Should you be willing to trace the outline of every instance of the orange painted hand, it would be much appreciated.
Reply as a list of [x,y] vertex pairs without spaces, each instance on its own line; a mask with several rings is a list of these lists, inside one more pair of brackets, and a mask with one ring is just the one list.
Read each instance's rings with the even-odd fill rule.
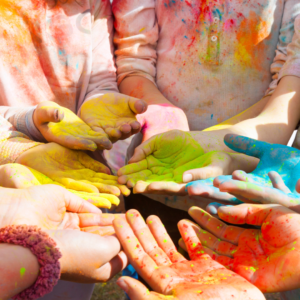
[[45,175],[54,181],[59,183],[65,187],[73,190],[91,193],[96,193],[100,192],[119,196],[121,191],[125,195],[129,195],[130,193],[129,189],[125,186],[118,184],[116,176],[109,175],[110,172],[108,168],[102,164],[94,160],[84,152],[72,150],[66,148],[55,143],[49,143],[32,148],[26,151],[19,156],[16,162],[33,169]]
[[140,123],[136,119],[136,114],[141,114],[147,110],[147,104],[142,100],[117,93],[109,93],[102,96],[86,101],[82,106],[80,115],[82,120],[91,127],[94,131],[102,133],[105,132],[113,143],[121,139],[125,139],[134,134],[140,131],[141,127]]
[[[115,219],[113,223],[118,238],[130,262],[137,271],[155,292],[150,292],[142,285],[128,278],[121,278],[118,283],[129,295],[132,300],[142,299],[146,300],[153,299],[178,299],[182,300],[203,299],[221,299],[225,300],[230,299],[252,299],[258,300],[265,299],[259,290],[248,282],[238,275],[228,270],[218,263],[213,261],[208,255],[199,255],[195,250],[193,243],[188,247],[191,257],[190,261],[186,260],[176,249],[159,218],[155,216],[148,217],[146,224],[140,214],[135,210],[131,210],[126,213],[127,222],[123,219],[119,218]],[[179,230],[185,236],[187,240],[193,236],[193,232],[186,231],[187,226],[184,222],[179,223]],[[199,251],[203,250],[197,244]],[[170,295],[167,297],[162,295]]]
[[237,154],[229,154],[222,152],[216,152],[216,151],[205,153],[200,144],[192,138],[191,133],[177,130],[173,130],[168,132],[155,136],[145,142],[136,149],[133,156],[130,160],[129,165],[125,166],[118,171],[118,182],[122,184],[127,184],[128,187],[134,187],[134,193],[141,193],[174,194],[186,194],[185,188],[186,182],[198,179],[204,179],[233,172],[235,167],[233,156]]
[[[247,224],[261,226],[261,229],[246,229],[228,225],[199,208],[193,206],[188,212],[202,228],[197,227],[189,222],[189,230],[194,230],[194,236],[193,241],[197,246],[200,242],[206,246],[202,249],[211,256],[218,262],[240,275],[256,286],[262,291],[268,293],[292,290],[300,287],[299,279],[300,265],[300,215],[289,209],[278,205],[264,205],[243,204],[233,207],[222,207],[218,209],[218,214],[221,219],[229,223],[236,224]],[[182,235],[185,240],[187,246],[190,247],[190,242]]]
[[[52,180],[45,175],[33,169],[24,166],[20,164],[7,164],[0,167],[0,186],[8,188],[24,189],[33,186],[37,185],[52,184],[63,186],[63,185],[57,182]],[[102,193],[92,193],[77,191],[70,189],[67,190],[100,208],[111,208],[112,205],[119,205],[120,199],[114,195]]]
[[48,142],[54,142],[71,149],[75,149],[95,151],[97,149],[111,149],[112,145],[107,135],[102,131],[97,132],[93,130],[83,121],[67,108],[62,107],[55,103],[50,101],[46,101],[39,104],[35,110],[33,116],[33,120],[35,125]]

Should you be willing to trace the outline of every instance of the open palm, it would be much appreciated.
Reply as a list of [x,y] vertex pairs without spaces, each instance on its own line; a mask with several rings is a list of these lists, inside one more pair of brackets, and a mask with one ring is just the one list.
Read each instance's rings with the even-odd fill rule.
[[[260,291],[239,276],[228,270],[212,260],[208,255],[198,255],[193,244],[188,248],[191,255],[191,261],[186,260],[176,249],[158,217],[153,216],[148,218],[147,222],[148,227],[139,213],[135,210],[131,210],[126,213],[127,221],[119,218],[114,220],[114,225],[116,233],[130,262],[137,271],[156,292],[166,295],[174,295],[169,298],[172,299],[232,299],[232,295],[238,299],[264,299]],[[155,293],[147,294],[142,297],[143,290],[140,290],[141,295],[131,299],[163,299]],[[190,236],[190,232],[186,232],[186,225],[183,221],[178,227],[182,234],[186,233],[187,240]]]
[[136,119],[136,114],[140,114],[146,111],[148,105],[142,100],[116,93],[108,93],[102,96],[88,100],[82,105],[80,115],[83,121],[87,123],[94,131],[101,132],[105,132],[109,137],[112,142],[114,142],[120,139],[124,139],[140,131],[141,127],[139,122]]
[[300,215],[284,207],[277,205],[265,205],[244,204],[233,207],[221,207],[218,211],[219,217],[224,221],[235,224],[248,224],[261,226],[261,229],[246,229],[228,225],[199,208],[191,208],[189,213],[202,228],[198,228],[190,222],[189,226],[194,229],[197,242],[201,242],[205,246],[204,250],[215,260],[243,277],[256,286],[264,292],[274,292],[290,290],[299,288],[299,283],[298,276],[300,269],[300,256],[299,252],[300,248]]

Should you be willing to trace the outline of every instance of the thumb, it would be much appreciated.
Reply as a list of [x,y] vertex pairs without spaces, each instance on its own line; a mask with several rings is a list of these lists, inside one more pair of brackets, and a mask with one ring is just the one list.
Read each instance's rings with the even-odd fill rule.
[[145,112],[146,112],[147,108],[147,103],[144,101],[143,100],[131,97],[130,96],[128,103],[129,106],[132,112],[134,112],[136,114],[141,114]]
[[62,108],[53,106],[43,106],[35,109],[33,117],[35,125],[40,124],[48,123],[50,122],[57,123],[63,120],[64,116],[64,112],[63,112]]
[[[169,299],[173,299],[171,298],[165,298],[165,296],[161,296],[158,294],[154,293],[150,293],[146,286],[137,280],[129,277],[122,277],[115,283],[126,292],[131,300],[154,300]],[[175,299],[177,298],[172,298]]]

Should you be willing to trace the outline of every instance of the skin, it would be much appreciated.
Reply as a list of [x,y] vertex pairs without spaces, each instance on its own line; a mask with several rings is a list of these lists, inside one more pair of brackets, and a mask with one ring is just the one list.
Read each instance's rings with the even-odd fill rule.
[[278,205],[265,205],[243,204],[233,207],[223,207],[219,208],[218,213],[220,219],[232,224],[247,224],[261,226],[261,229],[246,229],[234,226],[228,225],[199,208],[193,207],[189,210],[189,214],[193,217],[200,227],[190,222],[188,227],[194,231],[195,243],[201,243],[205,245],[203,250],[207,253],[215,260],[246,279],[257,287],[262,291],[268,293],[285,291],[299,288],[299,271],[300,265],[299,261],[300,239],[300,215],[286,208]]
[[[149,292],[140,284],[135,292],[132,290],[134,286],[128,287],[127,282],[132,282],[125,278],[120,280],[118,284],[126,290],[133,299],[190,299],[233,299],[232,295],[237,299],[265,299],[260,291],[248,282],[215,262],[206,254],[197,255],[192,247],[188,246],[188,250],[191,257],[190,261],[186,260],[176,249],[158,217],[154,216],[149,217],[146,224],[140,214],[135,210],[129,210],[126,215],[127,222],[123,219],[115,219],[114,222],[115,231],[130,262],[137,271],[155,292]],[[179,224],[179,229],[183,236],[186,231],[186,225],[184,221]],[[189,240],[191,236],[188,231],[185,239]]]
[[82,192],[95,193],[102,192],[119,196],[121,192],[125,195],[130,195],[128,188],[117,183],[117,177],[110,175],[110,171],[107,167],[93,159],[84,152],[68,149],[55,143],[49,143],[34,147],[22,153],[15,162],[31,168],[47,176],[52,180],[57,182],[70,189]]
[[107,135],[102,131],[94,131],[83,121],[70,110],[50,101],[46,101],[39,104],[36,108],[33,115],[33,120],[36,127],[42,134],[45,139],[49,142],[54,142],[71,149],[95,151],[97,149],[111,149],[112,145]]
[[139,193],[176,194],[186,194],[185,187],[185,183],[198,176],[202,179],[213,177],[222,174],[227,174],[235,170],[241,164],[248,164],[239,155],[213,151],[205,154],[201,147],[193,138],[191,133],[174,130],[162,135],[157,135],[136,148],[134,155],[129,162],[130,164],[120,169],[118,172],[119,177],[118,182],[123,184],[127,183],[127,187],[134,187],[134,192]]
[[[63,185],[50,179],[50,178],[35,170],[24,166],[19,164],[7,164],[0,167],[0,182],[2,187],[20,189],[25,189],[32,186],[38,185],[53,184],[63,186]],[[99,207],[104,208],[111,208],[112,205],[119,205],[120,199],[116,196],[111,194],[97,193],[92,193],[76,191],[71,189],[67,189],[72,193],[89,202]]]
[[221,176],[210,182],[210,190],[206,187],[208,183],[204,181],[197,181],[189,183],[186,187],[189,195],[202,195],[214,199],[222,200],[223,197],[229,201],[236,202],[237,198],[233,197],[228,200],[228,194],[226,193],[222,194],[218,188],[221,182],[226,180],[235,179],[245,181],[251,181],[266,187],[272,187],[272,183],[268,176],[269,172],[274,171],[279,173],[287,187],[293,192],[295,192],[295,187],[298,180],[299,168],[300,151],[294,148],[277,144],[271,144],[240,136],[232,135],[227,135],[224,140],[227,146],[231,148],[232,150],[260,159],[259,163],[254,171],[248,174],[242,171],[237,171],[233,172],[232,176]]
[[107,134],[110,140],[114,142],[121,139],[125,139],[134,134],[140,132],[141,126],[137,120],[136,115],[143,113],[147,110],[147,104],[142,100],[117,93],[108,93],[102,96],[88,100],[82,106],[80,112],[80,116],[83,121],[91,127],[94,131]]

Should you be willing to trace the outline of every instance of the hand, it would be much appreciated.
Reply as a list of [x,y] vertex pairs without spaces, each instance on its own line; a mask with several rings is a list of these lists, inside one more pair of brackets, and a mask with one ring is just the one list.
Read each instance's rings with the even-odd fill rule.
[[[255,170],[249,174],[247,174],[247,178],[245,179],[245,173],[236,170],[231,176],[222,176],[215,179],[214,184],[217,187],[214,189],[212,186],[211,191],[216,190],[220,182],[230,179],[244,180],[252,180],[252,181],[267,187],[272,187],[272,183],[268,176],[270,171],[274,171],[278,172],[289,189],[294,192],[300,169],[300,164],[298,164],[300,159],[300,151],[296,149],[283,145],[271,144],[264,142],[255,140],[245,137],[234,135],[226,135],[224,141],[227,146],[233,150],[253,157],[259,158],[260,160]],[[187,190],[190,195],[197,195],[202,196],[202,184],[200,180],[187,184]],[[204,190],[205,194],[204,196],[214,199],[214,192],[207,195],[206,186]],[[224,195],[227,199],[228,194],[224,193]],[[216,191],[220,194],[220,191]]]
[[244,202],[270,204],[278,204],[287,207],[295,212],[300,213],[300,194],[299,196],[300,188],[300,180],[297,181],[296,186],[296,193],[292,193],[288,187],[287,187],[278,173],[274,171],[269,172],[269,177],[272,183],[273,188],[264,186],[256,183],[244,173],[244,175],[240,170],[239,179],[243,176],[244,181],[234,180],[226,180],[219,182],[219,181],[215,184],[221,192],[225,192],[229,193],[234,196],[238,199]]
[[[188,300],[193,299],[233,299],[232,295],[238,299],[264,299],[260,291],[239,276],[228,270],[212,260],[208,255],[200,255],[194,252],[195,246],[189,245],[189,252],[191,256],[191,261],[186,260],[176,249],[174,245],[158,217],[152,216],[147,219],[147,226],[139,213],[135,210],[131,210],[126,213],[127,222],[123,219],[119,218],[114,220],[114,227],[118,238],[130,262],[137,271],[156,292],[166,295],[173,295],[172,299]],[[139,288],[136,292],[132,291],[132,287],[128,287],[125,291],[129,292],[135,297],[132,299],[165,299],[164,297],[160,298],[156,293],[148,293],[144,294],[145,289]],[[182,234],[187,233],[186,237],[187,241],[191,235],[186,229],[187,226],[184,221],[179,224],[179,229]],[[126,280],[119,285],[122,287],[126,284]],[[197,245],[198,250],[200,250],[199,243]]]
[[299,227],[300,223],[300,215],[284,207],[277,205],[263,205],[244,204],[233,207],[222,207],[218,209],[218,214],[221,219],[229,223],[236,224],[247,224],[261,226],[261,229],[246,229],[227,225],[218,219],[215,218],[202,209],[194,207],[189,210],[189,213],[202,228],[194,228],[195,243],[202,242],[205,246],[204,251],[210,255],[218,262],[240,275],[256,286],[262,291],[267,293],[278,292],[295,289],[300,287],[298,276],[300,268],[300,245],[299,241],[300,235]]
[[[24,166],[20,164],[7,164],[0,167],[0,186],[8,188],[25,189],[32,186],[38,185],[53,184],[63,186],[63,185],[57,182],[52,180],[48,177],[41,173],[33,169]],[[114,195],[110,194],[98,193],[92,193],[76,191],[71,189],[67,190],[87,201],[99,207],[104,208],[111,208],[112,204],[115,205],[119,205],[120,199]]]
[[80,230],[81,227],[96,226],[112,226],[113,215],[102,215],[100,210],[95,206],[88,202],[69,192],[63,188],[55,185],[44,185],[42,186],[35,186],[25,189],[16,189],[0,188],[1,195],[0,206],[0,227],[4,227],[8,225],[35,225],[43,229],[73,229]]
[[32,148],[26,151],[19,156],[16,162],[36,170],[69,189],[91,193],[96,193],[101,192],[116,195],[120,195],[120,191],[125,195],[129,195],[130,191],[124,186],[117,184],[117,176],[108,175],[110,172],[108,168],[102,164],[94,160],[84,152],[71,150],[54,143],[49,143]]
[[146,112],[137,116],[137,119],[142,126],[143,142],[149,139],[153,136],[159,134],[172,130],[176,130],[189,131],[189,127],[188,123],[187,118],[183,110],[177,107],[166,104],[152,104],[147,106],[149,107]]
[[104,131],[94,131],[85,123],[71,111],[69,109],[60,106],[54,102],[47,101],[39,104],[34,111],[33,118],[34,124],[48,142],[54,142],[71,149],[75,149],[95,151],[97,149],[111,149],[112,145]]
[[61,270],[61,279],[77,282],[86,283],[104,282],[110,279],[125,268],[127,264],[127,257],[121,250],[121,246],[118,240],[115,236],[107,236],[103,237],[98,235],[84,232],[68,230],[47,231],[47,233],[54,239],[62,255],[60,260]]
[[119,140],[125,139],[139,132],[141,128],[140,124],[136,119],[136,115],[145,112],[147,109],[147,105],[144,101],[117,93],[109,93],[99,97],[88,100],[82,105],[80,115],[82,120],[88,124],[94,131],[102,133],[105,132],[113,143]]

